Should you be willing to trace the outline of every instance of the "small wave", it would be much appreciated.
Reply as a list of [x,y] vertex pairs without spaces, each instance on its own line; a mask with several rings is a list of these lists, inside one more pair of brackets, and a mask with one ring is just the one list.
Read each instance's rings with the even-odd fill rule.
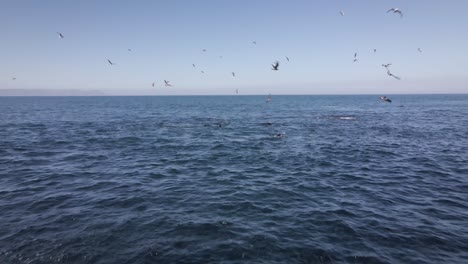
[[331,116],[326,116],[322,117],[323,119],[334,120],[357,120],[357,117],[353,115],[329,115]]
[[339,117],[338,119],[343,120],[356,120],[356,117],[350,116],[341,116],[343,117]]

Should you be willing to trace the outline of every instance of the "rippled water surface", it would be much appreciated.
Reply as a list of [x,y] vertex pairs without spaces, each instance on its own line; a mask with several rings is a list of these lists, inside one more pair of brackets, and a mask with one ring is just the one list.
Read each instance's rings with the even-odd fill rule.
[[391,104],[382,102],[375,96],[273,96],[272,102],[266,103],[263,96],[156,97],[0,97],[0,263],[316,263],[467,263],[468,257],[468,95],[403,96],[393,95]]

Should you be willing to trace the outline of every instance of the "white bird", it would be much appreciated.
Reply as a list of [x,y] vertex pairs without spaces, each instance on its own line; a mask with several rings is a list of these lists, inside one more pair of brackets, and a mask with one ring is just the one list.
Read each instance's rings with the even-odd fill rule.
[[164,80],[165,84],[165,86],[171,86],[172,88],[172,85],[168,82],[170,81]]
[[345,15],[344,11],[340,11],[340,15],[343,16]]
[[62,33],[58,32],[56,33],[60,36],[58,37],[62,39],[64,38],[64,35]]
[[391,12],[396,13],[398,13],[402,19],[403,15],[402,11],[398,8],[392,8],[388,10],[387,13]]

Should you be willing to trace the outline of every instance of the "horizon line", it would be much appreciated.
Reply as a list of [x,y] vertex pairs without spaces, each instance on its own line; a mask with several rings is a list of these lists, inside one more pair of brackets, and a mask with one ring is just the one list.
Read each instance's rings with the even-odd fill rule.
[[269,94],[279,96],[344,96],[367,95],[380,95],[384,94],[391,95],[468,95],[468,92],[464,93],[366,93],[344,94],[275,94],[271,93],[265,94],[173,94],[175,95],[167,94],[161,94],[157,95],[151,94],[133,94],[135,95],[130,94],[126,95],[116,94],[102,95],[104,94],[96,95],[91,94],[89,95],[0,95],[0,97],[180,97],[189,96],[193,97],[198,96],[257,96],[265,96]]

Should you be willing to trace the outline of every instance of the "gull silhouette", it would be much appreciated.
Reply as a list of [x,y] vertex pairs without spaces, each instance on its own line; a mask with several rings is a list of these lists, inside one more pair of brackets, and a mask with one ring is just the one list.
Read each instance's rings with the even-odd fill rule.
[[393,64],[389,63],[386,63],[388,64],[383,64],[380,66],[387,68],[388,70],[388,66],[389,67]]
[[275,63],[270,66],[272,66],[272,70],[277,71],[278,71],[279,63],[277,60]]
[[391,12],[396,13],[398,13],[402,19],[403,15],[402,11],[398,8],[392,8],[388,10],[387,13]]
[[388,69],[387,67],[387,75],[388,75],[398,80],[401,80],[401,78],[392,74]]

